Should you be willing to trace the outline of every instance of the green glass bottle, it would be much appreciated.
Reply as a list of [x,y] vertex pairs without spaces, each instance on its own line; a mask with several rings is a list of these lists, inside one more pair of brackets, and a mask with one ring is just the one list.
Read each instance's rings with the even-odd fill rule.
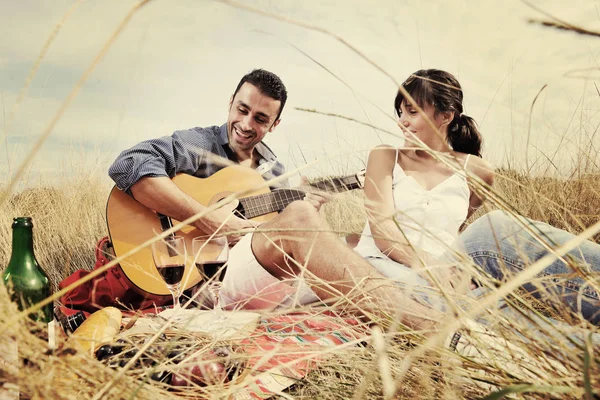
[[[16,302],[21,311],[45,299],[51,295],[50,281],[38,263],[34,255],[33,240],[33,225],[31,217],[18,217],[13,219],[12,230],[13,228],[12,250],[11,257],[8,266],[3,273],[2,280],[8,290],[12,300]],[[37,312],[30,315],[33,320],[49,323],[53,318],[51,302]]]

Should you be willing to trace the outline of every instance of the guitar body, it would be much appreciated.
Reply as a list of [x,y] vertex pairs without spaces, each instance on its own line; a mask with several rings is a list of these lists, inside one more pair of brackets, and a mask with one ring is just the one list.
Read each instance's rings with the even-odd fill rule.
[[[278,189],[271,192],[268,187],[264,187],[265,181],[256,170],[238,165],[233,165],[225,168],[207,178],[199,178],[185,174],[180,174],[171,179],[180,189],[204,206],[210,206],[233,194],[240,193],[245,197],[238,197],[237,203],[224,205],[236,211],[240,217],[262,222],[270,219],[292,202],[304,198],[306,192],[296,189]],[[114,186],[109,196],[106,213],[109,236],[117,257],[123,256],[179,222],[162,216],[162,224],[160,216]],[[165,282],[159,274],[154,264],[150,247],[147,243],[144,248],[120,261],[120,267],[133,286],[143,292],[155,295],[170,295]],[[193,238],[206,235],[192,226],[186,226],[174,234],[185,237],[188,256],[185,272],[181,284],[184,291],[199,283],[202,279],[193,262],[194,258],[192,243]],[[361,188],[365,173],[355,175],[339,178],[333,178],[309,184],[319,190],[336,192]]]
[[[114,186],[109,196],[106,213],[109,234],[116,256],[120,256],[130,251],[161,233],[163,229],[157,214]],[[180,174],[173,178],[173,182],[183,191],[205,206],[210,206],[233,193],[248,191],[244,196],[252,196],[271,192],[268,187],[258,188],[264,185],[264,180],[258,172],[250,168],[234,165],[223,169],[208,178],[199,178],[185,174]],[[165,283],[155,267],[150,247],[146,247],[120,262],[121,269],[134,286],[145,292],[156,295],[170,295]],[[192,238],[205,234],[190,226],[186,226],[175,234],[186,237],[186,246],[188,254],[188,260],[182,283],[183,291],[199,283],[202,279],[193,263]],[[278,213],[272,212],[251,218],[256,221],[265,221],[274,217]],[[173,219],[173,226],[179,222]]]

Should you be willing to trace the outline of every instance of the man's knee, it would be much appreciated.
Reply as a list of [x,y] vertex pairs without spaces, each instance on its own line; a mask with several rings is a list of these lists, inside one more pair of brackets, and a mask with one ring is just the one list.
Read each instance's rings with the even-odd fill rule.
[[314,207],[308,201],[294,201],[286,207],[280,215],[282,223],[284,223],[286,227],[298,227],[307,228],[319,226],[322,222],[320,215]]

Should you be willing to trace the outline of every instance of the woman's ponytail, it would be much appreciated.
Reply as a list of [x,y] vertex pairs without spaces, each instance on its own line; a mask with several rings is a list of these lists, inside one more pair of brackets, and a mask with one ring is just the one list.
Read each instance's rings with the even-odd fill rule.
[[481,157],[482,138],[474,119],[461,113],[459,116],[454,118],[448,129],[448,140],[454,151],[475,155]]

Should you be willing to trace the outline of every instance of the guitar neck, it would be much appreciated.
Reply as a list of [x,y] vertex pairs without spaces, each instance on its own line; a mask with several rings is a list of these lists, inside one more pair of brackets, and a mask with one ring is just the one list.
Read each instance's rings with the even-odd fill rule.
[[332,192],[340,192],[358,189],[362,188],[362,184],[356,175],[350,175],[350,176],[331,178],[314,182],[309,185],[312,186],[320,190]]
[[[304,191],[296,189],[278,189],[268,193],[239,199],[240,204],[237,210],[243,217],[250,219],[259,216],[274,212],[279,212],[292,202],[297,200],[301,200],[306,196]],[[362,184],[355,174],[347,177],[331,178],[309,184],[316,189],[323,191],[334,192],[340,192],[362,188]]]
[[303,191],[290,189],[279,189],[272,192],[254,196],[239,199],[240,204],[236,210],[244,217],[249,219],[274,212],[279,212],[292,202],[298,200],[302,200],[305,195]]

